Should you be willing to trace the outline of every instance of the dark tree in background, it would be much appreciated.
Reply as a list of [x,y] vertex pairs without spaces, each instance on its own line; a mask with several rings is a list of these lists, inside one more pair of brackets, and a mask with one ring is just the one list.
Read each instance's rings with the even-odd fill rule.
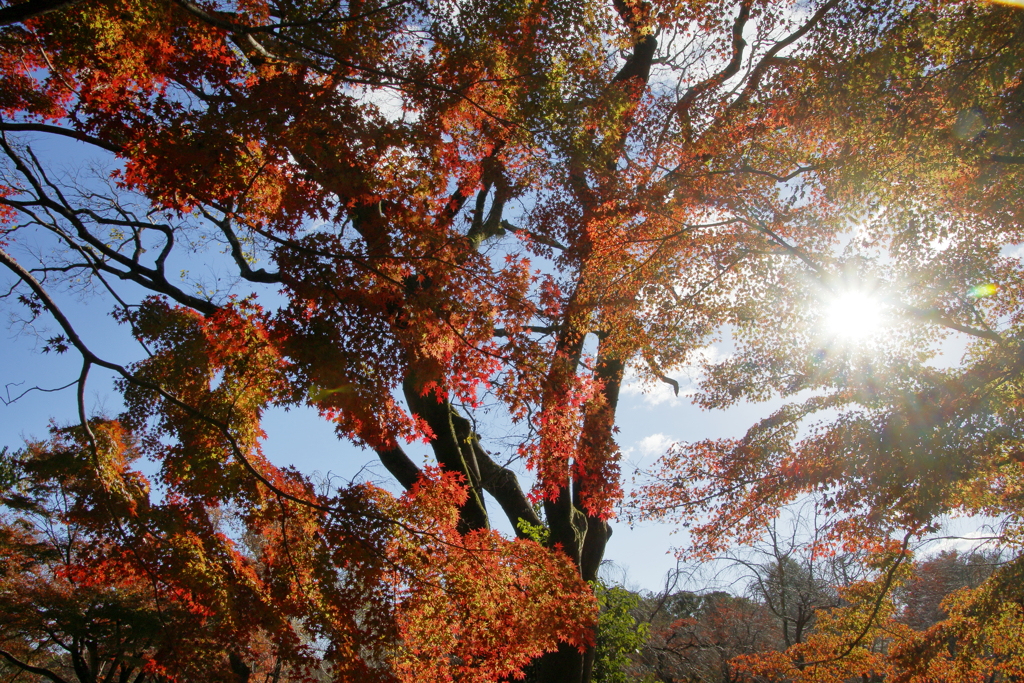
[[956,591],[964,588],[977,589],[1004,561],[998,551],[985,551],[965,554],[954,551],[943,551],[933,557],[919,561],[915,564],[915,576],[902,586],[896,594],[903,608],[899,619],[917,631],[923,631],[947,618],[948,614],[942,607],[943,601]]

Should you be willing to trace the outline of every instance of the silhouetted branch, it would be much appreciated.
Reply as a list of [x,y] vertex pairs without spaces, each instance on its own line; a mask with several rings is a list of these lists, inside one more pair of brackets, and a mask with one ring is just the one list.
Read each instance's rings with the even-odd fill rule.
[[80,0],[31,0],[27,2],[23,2],[11,6],[0,8],[0,26],[23,22],[33,18],[77,4]]
[[29,393],[33,391],[37,391],[47,393],[59,392],[74,386],[77,382],[77,380],[60,387],[48,389],[35,386],[29,388],[12,398],[10,395],[10,388],[13,386],[20,386],[24,382],[14,383],[5,384],[6,398],[0,397],[0,401],[6,406],[11,405],[16,402]]

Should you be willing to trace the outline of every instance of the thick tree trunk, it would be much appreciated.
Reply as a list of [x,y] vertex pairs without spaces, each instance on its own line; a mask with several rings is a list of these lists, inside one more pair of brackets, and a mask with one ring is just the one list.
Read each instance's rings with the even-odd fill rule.
[[461,473],[469,485],[469,497],[460,511],[459,531],[464,533],[472,530],[489,528],[489,521],[482,493],[480,473],[475,454],[470,443],[459,439],[453,419],[454,409],[446,397],[439,398],[433,391],[424,392],[424,388],[441,378],[441,373],[434,373],[419,367],[410,367],[403,386],[405,398],[412,412],[422,419],[434,433],[430,443],[437,461],[446,470]]
[[584,654],[574,647],[562,642],[557,651],[546,654],[535,663],[535,678],[531,677],[538,683],[589,683],[589,679],[584,680]]

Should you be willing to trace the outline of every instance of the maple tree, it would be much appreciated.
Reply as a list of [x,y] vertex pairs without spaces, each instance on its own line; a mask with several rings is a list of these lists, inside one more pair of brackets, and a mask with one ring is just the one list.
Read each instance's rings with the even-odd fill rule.
[[[799,516],[783,538],[777,525],[747,553],[726,558],[728,567],[717,567],[716,576],[726,575],[728,586],[748,581],[741,595],[713,589],[722,579],[701,580],[692,567],[671,572],[663,592],[641,594],[637,620],[649,626],[652,636],[634,655],[633,680],[692,681],[822,681],[859,680],[865,681],[1014,680],[1020,669],[1019,560],[989,549],[970,552],[942,551],[910,562],[895,553],[884,559],[874,553],[836,554],[821,551],[811,534],[799,534]],[[685,580],[700,592],[676,589],[680,580]]]
[[[654,516],[677,508],[688,521],[713,508],[715,514],[701,523],[702,539],[719,548],[731,538],[755,537],[767,517],[805,492],[821,493],[829,510],[847,515],[836,527],[839,539],[874,534],[886,543],[891,534],[928,531],[938,516],[952,511],[999,515],[1020,509],[1015,496],[1021,469],[1015,386],[1019,379],[1019,258],[1004,250],[1020,243],[1019,193],[1006,189],[1020,174],[1016,150],[1021,144],[1021,78],[1014,37],[1021,28],[1022,14],[1013,8],[963,3],[910,9],[887,32],[884,40],[843,66],[840,80],[824,81],[832,90],[810,86],[805,94],[812,129],[829,124],[846,146],[834,163],[821,170],[819,192],[861,212],[844,235],[825,231],[832,241],[803,241],[777,233],[776,245],[785,256],[772,278],[737,302],[736,353],[720,364],[711,363],[697,399],[707,407],[723,407],[746,397],[758,400],[774,395],[794,400],[749,430],[743,439],[682,444],[664,461],[665,484],[655,482],[641,495],[662,501]],[[882,328],[865,343],[842,338],[822,324],[832,302],[843,303],[850,292],[871,297],[881,315]],[[935,361],[954,332],[966,347],[961,364],[949,357]],[[672,477],[688,477],[699,484],[670,492]],[[1004,529],[1003,540],[1013,544],[1017,532],[1013,525]],[[823,118],[818,111],[841,110],[845,116]],[[818,210],[814,220],[838,219]]]
[[80,682],[164,680],[171,671],[189,679],[243,680],[259,657],[255,629],[247,634],[226,619],[224,611],[208,609],[215,601],[202,600],[202,580],[204,553],[179,534],[176,552],[165,553],[164,562],[191,560],[196,564],[191,574],[166,572],[169,580],[155,578],[134,556],[150,554],[152,548],[139,545],[129,549],[115,538],[109,507],[146,506],[147,482],[125,468],[137,453],[113,445],[126,436],[114,425],[92,424],[102,445],[114,447],[106,473],[118,488],[104,491],[94,482],[98,472],[90,467],[86,451],[69,441],[70,433],[59,434],[51,449],[39,444],[3,460],[8,476],[2,491],[3,575],[0,579],[0,651],[5,671],[31,675],[58,683],[76,680]]
[[860,579],[831,586],[840,599],[831,606],[817,609],[813,626],[796,642],[787,642],[785,647],[742,653],[729,663],[740,679],[758,678],[768,680],[805,681],[863,680],[908,682],[986,680],[990,681],[1013,680],[1021,670],[1019,557],[1006,561],[997,552],[983,551],[969,556],[947,551],[909,563],[891,555],[884,564],[869,554],[860,569]]
[[[945,10],[907,64],[894,59],[931,7],[893,2],[546,2],[451,1],[214,3],[32,0],[0,9],[0,144],[4,152],[0,260],[15,280],[10,296],[61,328],[45,348],[80,354],[78,449],[93,453],[96,496],[117,490],[83,399],[89,370],[100,366],[118,375],[127,411],[104,425],[158,464],[166,501],[186,536],[220,568],[203,590],[245,593],[273,625],[275,656],[291,656],[285,613],[331,645],[330,664],[385,678],[487,680],[517,675],[536,657],[531,674],[545,681],[589,681],[594,660],[592,592],[620,486],[614,415],[628,368],[648,382],[664,381],[731,323],[746,347],[709,375],[705,405],[814,387],[828,395],[768,419],[737,444],[697,446],[667,464],[694,473],[691,484],[648,491],[655,506],[716,498],[702,483],[705,463],[716,458],[736,514],[759,521],[781,501],[843,469],[828,437],[810,441],[793,462],[777,460],[806,411],[855,401],[842,353],[814,365],[780,335],[806,323],[806,283],[793,265],[815,269],[842,238],[865,195],[893,208],[910,199],[902,183],[849,185],[917,149],[938,150],[948,139],[903,142],[895,125],[880,158],[861,125],[893,103],[952,93],[942,81],[916,99],[899,88],[947,55],[955,78],[960,48],[1011,35],[1018,16],[998,8],[978,9],[970,19],[974,32],[946,44],[964,4]],[[261,418],[268,406],[310,406],[335,425],[339,436],[375,453],[406,495],[361,484],[323,495],[301,474],[273,466],[260,454]],[[55,287],[84,286],[109,297],[118,319],[145,350],[142,361],[121,363],[88,346],[51,293]],[[1013,411],[1013,400],[989,401],[986,386],[1013,364],[999,344],[988,347],[966,375],[935,373],[897,353],[875,363],[928,378],[967,413]],[[29,133],[73,140],[116,155],[112,189],[68,186],[17,136]],[[980,247],[968,250],[967,229],[947,256],[974,254],[957,273],[1009,283],[1014,266],[992,256],[1014,226],[1005,216]],[[200,243],[218,244],[236,281],[221,290],[174,274]],[[236,506],[245,527],[269,541],[258,563],[210,525],[211,510]],[[107,534],[117,547],[177,540],[136,505],[110,514],[138,537]],[[937,192],[950,212],[999,212],[938,174],[912,189]],[[836,502],[849,511],[870,494],[874,512],[903,513],[882,466],[877,479]],[[910,295],[905,311],[992,342],[993,331]],[[522,434],[506,463],[485,448],[488,406]],[[961,150],[962,163],[978,169],[1016,157],[1013,138]],[[1016,66],[1011,59],[984,85],[1009,117]],[[509,541],[491,530],[484,492],[492,496],[520,537]],[[892,379],[888,394],[875,382],[872,406],[902,406],[904,384]],[[991,318],[1012,314],[1012,301],[991,297],[969,310]],[[421,469],[405,451],[416,440],[429,442],[437,467]],[[975,454],[970,473],[1010,465]],[[536,484],[525,491],[512,460],[524,462]],[[317,599],[285,599],[297,585]],[[998,428],[984,427],[978,439],[1003,438]],[[913,512],[927,524],[936,506]],[[983,399],[960,399],[968,385]],[[1008,17],[1003,33],[984,30]]]
[[[922,631],[902,632],[903,637],[893,644],[891,657],[896,673],[893,679],[899,681],[926,681],[939,677],[955,680],[1015,680],[1024,670],[1024,643],[1020,642],[1024,621],[1020,586],[1022,561],[1019,556],[997,569],[987,580],[978,585],[969,579],[966,585],[946,596],[941,605],[945,618]],[[921,579],[928,580],[928,574],[922,571]]]
[[[589,608],[585,583],[572,595],[573,573],[570,564],[533,543],[506,543],[487,531],[456,535],[454,527],[464,490],[441,477],[424,476],[409,495],[397,500],[368,485],[339,491],[319,509],[288,505],[282,496],[302,494],[307,483],[294,474],[280,473],[275,494],[262,500],[259,482],[250,477],[217,480],[219,503],[172,483],[162,502],[151,501],[149,480],[131,466],[147,449],[117,422],[93,420],[84,428],[55,429],[51,441],[33,445],[11,458],[0,523],[4,575],[0,580],[0,656],[17,669],[56,681],[145,680],[248,680],[254,672],[301,681],[317,670],[335,677],[382,681],[413,678],[492,680],[526,664],[557,636],[583,639]],[[467,610],[451,610],[450,601],[474,601],[485,613],[483,620]]]
[[[807,504],[791,514],[785,524],[775,521],[757,543],[718,558],[716,564],[681,565],[667,575],[664,590],[644,596],[640,619],[650,625],[653,636],[634,657],[637,671],[661,681],[748,681],[752,675],[763,680],[799,678],[801,664],[807,661],[808,643],[814,642],[817,654],[824,655],[823,641],[839,647],[857,638],[857,633],[843,633],[844,638],[823,639],[818,627],[819,617],[826,626],[835,615],[831,612],[848,606],[842,596],[850,594],[850,588],[875,574],[865,563],[865,553],[824,553],[816,542],[815,533],[827,530],[827,518],[820,515],[819,509]],[[683,582],[691,590],[678,590]]]
[[[1005,672],[1012,672],[1019,643],[996,642],[991,620],[976,618],[967,598],[950,601],[964,609],[947,626],[965,640],[972,627],[981,646],[954,667],[942,653],[939,636],[903,660],[886,658],[872,643],[913,641],[914,637],[894,618],[896,606],[889,591],[906,579],[910,541],[937,530],[943,514],[983,514],[1006,519],[995,536],[1012,556],[1020,552],[1021,423],[1019,419],[1021,263],[1013,248],[1020,244],[1020,151],[1023,142],[1020,8],[975,2],[908,5],[875,43],[822,80],[810,79],[804,91],[806,132],[814,131],[835,153],[815,174],[820,184],[804,187],[816,222],[847,227],[804,236],[784,232],[792,216],[764,211],[761,219],[780,255],[778,269],[736,299],[734,351],[724,362],[709,362],[697,400],[706,407],[724,407],[742,399],[784,398],[788,402],[739,438],[677,445],[635,500],[649,517],[670,517],[693,528],[693,551],[707,555],[755,538],[784,505],[808,494],[819,495],[836,521],[822,537],[822,548],[853,547],[876,552],[876,579],[846,590],[850,607],[832,611],[817,627],[817,642],[776,661],[775,674],[823,681],[863,674],[905,677],[911,660],[921,680],[968,680],[986,667],[985,646],[1005,652]],[[878,325],[868,337],[838,334],[829,316],[856,317],[856,301],[869,301]],[[976,598],[1015,604],[1017,593],[1008,588],[1012,565],[997,572]],[[1013,623],[1014,607],[998,611],[1004,628]],[[856,214],[831,214],[835,206],[856,207]],[[799,661],[820,663],[796,674]]]
[[[767,537],[743,553],[722,558],[712,578],[698,567],[681,567],[669,573],[663,592],[640,594],[636,617],[653,635],[634,655],[633,681],[833,681],[858,679],[867,681],[1012,680],[1020,663],[1018,587],[1019,563],[993,550],[979,550],[965,554],[947,550],[909,562],[894,552],[886,560],[873,553],[833,554],[822,550],[803,526],[803,511],[788,521],[790,528],[783,534],[779,524],[770,528]],[[741,594],[719,589],[726,585],[733,591],[745,581]],[[697,590],[677,590],[681,580]]]

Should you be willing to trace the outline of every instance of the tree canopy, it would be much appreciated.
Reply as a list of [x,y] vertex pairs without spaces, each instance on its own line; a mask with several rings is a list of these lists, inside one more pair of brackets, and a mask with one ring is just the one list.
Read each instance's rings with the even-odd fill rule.
[[[1020,508],[1020,260],[1005,249],[1021,242],[1019,181],[1024,137],[1020,10],[970,2],[548,0],[248,0],[244,2],[31,0],[0,9],[0,221],[0,260],[9,276],[5,299],[29,318],[56,326],[43,350],[80,356],[79,421],[9,457],[3,528],[4,611],[29,597],[39,608],[3,632],[0,652],[13,665],[55,681],[69,674],[47,666],[59,648],[72,659],[78,680],[194,678],[180,651],[209,652],[224,679],[247,679],[255,668],[373,680],[590,681],[594,667],[597,602],[592,591],[622,489],[615,416],[624,380],[678,384],[668,373],[725,339],[736,351],[706,367],[696,400],[708,409],[781,395],[790,402],[737,439],[677,445],[633,500],[639,513],[695,525],[694,548],[705,555],[755,536],[786,502],[817,492],[837,519],[821,542],[877,550],[878,579],[850,589],[850,607],[815,627],[865,638],[905,565],[908,543],[949,511],[1018,515]],[[374,453],[404,494],[367,484],[323,486],[262,456],[262,418],[269,407],[313,407],[345,439]],[[141,351],[137,358],[113,358],[85,341],[56,293],[70,289],[101,297]],[[74,181],[31,146],[41,135],[103,150],[114,166],[105,181]],[[855,296],[882,310],[881,330],[865,341],[838,334],[822,321]],[[93,368],[115,372],[126,409],[118,416],[89,415],[83,396]],[[515,433],[511,458],[487,450],[488,427]],[[962,608],[1006,595],[1015,564]],[[493,531],[485,491],[518,533],[514,540]],[[191,279],[194,266],[214,262],[233,274],[219,283]],[[967,344],[963,362],[935,362],[952,335]],[[429,443],[435,463],[421,468],[405,451],[416,441]],[[113,594],[115,619],[93,608],[92,589]],[[72,596],[50,612],[43,584]],[[139,459],[154,463],[155,479],[140,474]],[[1010,524],[1001,540],[1018,544],[1019,528]]]

